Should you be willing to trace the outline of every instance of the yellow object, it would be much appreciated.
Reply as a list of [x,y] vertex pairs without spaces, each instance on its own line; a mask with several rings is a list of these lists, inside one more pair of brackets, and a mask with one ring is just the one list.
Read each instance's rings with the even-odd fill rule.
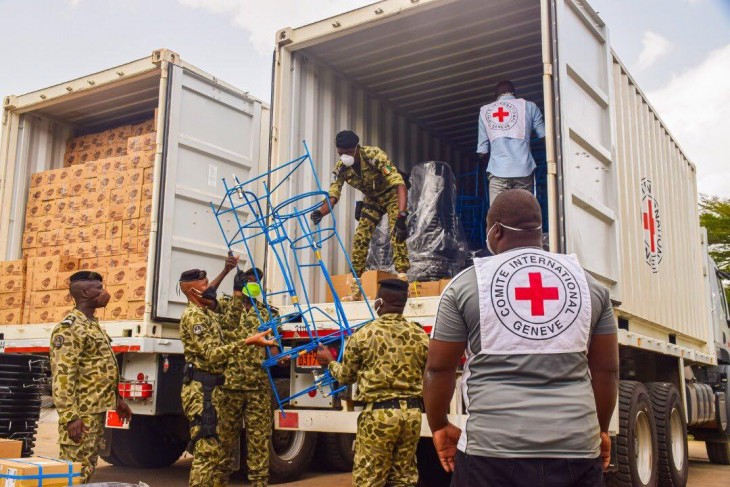
[[[61,460],[37,457],[17,459],[0,459],[0,487],[35,487],[40,486],[44,487],[69,485],[67,476],[71,469],[72,485],[80,485],[80,477],[81,463],[75,462],[71,463]],[[65,475],[60,477],[57,475]],[[54,476],[49,478],[46,476]]]

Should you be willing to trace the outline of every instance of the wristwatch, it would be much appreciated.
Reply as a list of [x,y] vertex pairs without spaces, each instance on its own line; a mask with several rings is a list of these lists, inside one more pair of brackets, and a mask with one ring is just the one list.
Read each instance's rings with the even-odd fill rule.
[[409,213],[406,211],[402,211],[397,215],[400,217],[405,218],[407,217]]

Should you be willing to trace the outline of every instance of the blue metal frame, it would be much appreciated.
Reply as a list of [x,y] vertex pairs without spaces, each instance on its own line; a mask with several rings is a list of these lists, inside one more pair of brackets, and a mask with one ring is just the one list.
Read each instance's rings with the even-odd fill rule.
[[[235,176],[231,187],[223,177],[225,193],[219,205],[210,204],[228,249],[243,244],[247,258],[253,268],[257,267],[252,250],[254,238],[264,238],[279,272],[284,277],[284,288],[266,292],[262,285],[262,300],[271,319],[265,322],[253,298],[249,298],[260,322],[259,331],[271,330],[281,352],[273,356],[267,347],[267,357],[262,366],[267,372],[277,404],[282,411],[286,402],[317,389],[325,396],[333,395],[343,390],[326,369],[320,374],[313,373],[315,385],[282,398],[278,396],[270,369],[286,358],[295,360],[299,356],[315,350],[320,345],[340,343],[338,361],[342,358],[346,338],[360,327],[374,320],[376,316],[366,300],[370,318],[358,323],[349,323],[322,254],[328,242],[334,247],[328,250],[343,253],[350,271],[364,296],[360,280],[356,275],[346,248],[336,229],[336,221],[329,195],[322,187],[308,146],[304,141],[304,154],[243,182]],[[303,272],[305,268],[318,269],[332,294],[335,316],[330,315],[311,303]],[[301,320],[307,338],[305,343],[289,349],[284,349],[280,329],[283,324]],[[292,178],[303,181],[307,176],[312,177],[317,187],[311,191],[287,196],[282,203],[274,204],[284,192],[284,183]],[[332,225],[311,227],[308,214],[324,202],[329,206]],[[268,299],[275,296],[280,296],[295,308],[296,312],[274,318]],[[334,333],[319,334],[315,320],[315,312],[327,322],[336,323],[338,328]],[[227,232],[222,219],[232,215],[235,223],[233,231]],[[319,200],[315,205],[303,203],[308,199]],[[271,187],[273,175],[282,179]],[[260,285],[263,277],[256,275]],[[264,188],[257,192],[259,184]]]

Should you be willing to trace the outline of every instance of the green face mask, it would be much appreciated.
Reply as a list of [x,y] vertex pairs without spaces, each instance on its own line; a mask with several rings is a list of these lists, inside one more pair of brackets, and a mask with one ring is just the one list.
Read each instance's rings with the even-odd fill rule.
[[250,297],[255,298],[261,295],[261,288],[259,284],[255,282],[247,282],[244,286],[242,290],[243,294]]

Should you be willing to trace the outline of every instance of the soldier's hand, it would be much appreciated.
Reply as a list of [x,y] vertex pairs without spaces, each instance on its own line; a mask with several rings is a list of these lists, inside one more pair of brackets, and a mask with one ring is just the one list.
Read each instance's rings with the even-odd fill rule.
[[324,367],[328,366],[334,359],[331,351],[327,348],[320,344],[317,349],[317,360],[320,365]]
[[121,398],[117,398],[116,408],[115,409],[120,418],[127,421],[131,420],[132,413],[131,409],[125,401]]
[[310,219],[311,219],[314,225],[318,225],[321,221],[323,217],[323,213],[319,210],[314,210],[310,215]]
[[88,430],[85,424],[80,418],[76,420],[72,421],[67,424],[67,429],[69,437],[73,442],[79,443]]
[[608,432],[601,432],[600,434],[601,444],[600,448],[603,465],[603,470],[607,471],[610,464],[611,456],[611,439]]
[[239,256],[236,256],[231,253],[228,254],[230,255],[226,258],[224,268],[225,272],[229,272],[233,269],[237,267],[239,259]]
[[407,234],[406,217],[399,215],[396,220],[394,227],[394,235],[397,242],[401,243],[406,241],[408,235]]
[[446,472],[453,472],[455,467],[455,457],[457,449],[457,444],[461,434],[461,430],[449,422],[446,426],[433,432],[433,441],[440,463]]
[[245,345],[253,345],[263,347],[278,346],[277,340],[273,339],[267,339],[270,334],[273,333],[271,329],[255,334],[245,339]]

